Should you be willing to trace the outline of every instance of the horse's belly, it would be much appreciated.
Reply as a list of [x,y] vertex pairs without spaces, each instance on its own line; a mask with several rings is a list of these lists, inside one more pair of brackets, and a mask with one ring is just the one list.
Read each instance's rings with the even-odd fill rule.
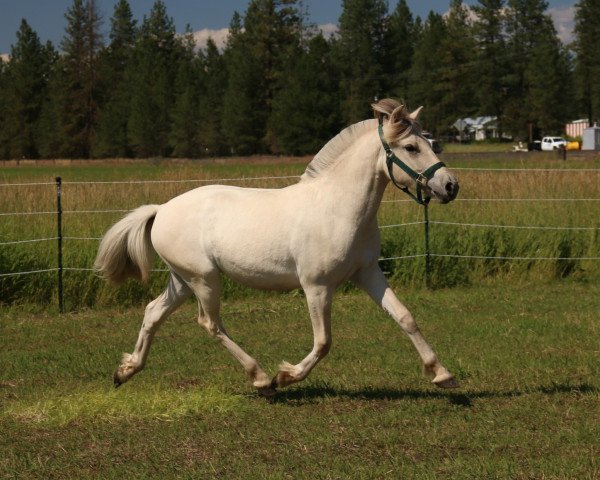
[[242,235],[223,241],[223,237],[219,236],[221,241],[210,246],[211,255],[220,270],[226,275],[238,282],[248,286],[261,289],[286,290],[297,288],[299,284],[296,266],[294,261],[285,242],[278,241],[277,236],[267,235],[255,228],[253,234]]
[[253,288],[265,290],[287,291],[301,287],[297,275],[287,272],[280,272],[255,270],[247,271],[237,268],[222,268],[223,273],[235,281],[243,285]]

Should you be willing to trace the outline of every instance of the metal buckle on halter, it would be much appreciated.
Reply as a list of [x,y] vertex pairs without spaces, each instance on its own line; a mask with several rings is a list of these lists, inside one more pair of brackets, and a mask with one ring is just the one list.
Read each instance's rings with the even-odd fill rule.
[[428,182],[428,178],[422,174],[420,173],[419,173],[415,180],[418,183],[422,185],[420,186],[426,187]]

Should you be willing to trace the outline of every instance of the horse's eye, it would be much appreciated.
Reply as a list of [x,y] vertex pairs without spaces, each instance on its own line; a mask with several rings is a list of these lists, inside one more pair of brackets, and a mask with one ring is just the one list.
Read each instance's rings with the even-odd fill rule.
[[418,151],[417,150],[415,146],[411,144],[408,144],[404,146],[404,149],[410,153],[414,153]]

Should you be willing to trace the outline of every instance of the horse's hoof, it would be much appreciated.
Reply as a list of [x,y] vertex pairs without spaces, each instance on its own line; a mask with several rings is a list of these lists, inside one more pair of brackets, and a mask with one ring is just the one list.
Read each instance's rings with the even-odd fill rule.
[[432,381],[435,385],[441,388],[448,389],[453,388],[457,388],[460,386],[452,374],[446,372],[435,377]]
[[116,388],[120,387],[123,383],[118,373],[118,371],[115,371],[113,378],[114,387]]

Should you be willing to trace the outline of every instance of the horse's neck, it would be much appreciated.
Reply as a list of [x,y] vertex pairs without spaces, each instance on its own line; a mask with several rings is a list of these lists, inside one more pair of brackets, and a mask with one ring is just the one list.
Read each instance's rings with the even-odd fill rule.
[[335,211],[340,212],[354,221],[357,225],[371,222],[375,217],[383,196],[387,183],[387,179],[381,170],[378,158],[380,152],[378,139],[375,134],[368,134],[357,140],[357,144],[349,148],[335,164],[331,166],[323,177],[323,188],[331,191],[330,201],[335,204]]

